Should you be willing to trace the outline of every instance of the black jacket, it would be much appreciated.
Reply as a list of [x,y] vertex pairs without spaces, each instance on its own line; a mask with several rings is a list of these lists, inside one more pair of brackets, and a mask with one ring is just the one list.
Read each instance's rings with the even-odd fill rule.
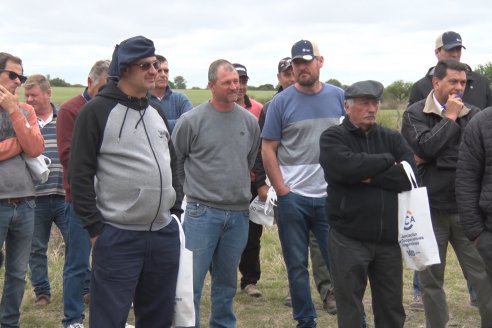
[[[483,109],[492,105],[492,92],[490,88],[490,82],[483,76],[472,71],[470,67],[468,67],[467,76],[467,82],[463,97],[463,101],[468,104],[478,107],[479,109]],[[434,67],[431,67],[423,78],[413,84],[410,93],[408,107],[414,103],[426,98],[432,89],[432,79],[434,72]]]
[[[398,236],[398,192],[411,189],[411,185],[401,164],[394,165],[403,161],[407,161],[414,167],[413,153],[401,135],[396,131],[374,124],[367,133],[353,125],[347,116],[341,125],[330,127],[322,133],[320,140],[320,163],[324,171],[328,195],[326,205],[327,216],[331,226],[338,232],[354,239],[375,242],[397,242]],[[370,183],[362,183],[366,178],[370,178]]]
[[456,165],[458,156],[459,147],[464,129],[473,115],[479,112],[479,108],[466,104],[456,121],[443,117],[433,98],[433,93],[430,93],[427,98],[412,105],[403,113],[402,133],[416,155],[427,161],[418,167],[419,184],[427,187],[429,196],[429,204],[431,208],[446,211],[450,213],[457,213],[455,190]]
[[485,230],[492,232],[492,119],[492,107],[489,107],[476,115],[469,123],[465,130],[460,148],[456,176],[456,196],[460,217],[460,221],[465,234],[470,240],[474,240]]

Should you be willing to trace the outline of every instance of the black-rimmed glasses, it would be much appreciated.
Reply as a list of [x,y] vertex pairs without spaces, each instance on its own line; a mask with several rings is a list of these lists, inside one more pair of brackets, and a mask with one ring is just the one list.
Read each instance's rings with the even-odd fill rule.
[[132,64],[132,65],[140,67],[140,68],[142,71],[146,71],[150,69],[151,65],[157,70],[160,68],[161,64],[161,62],[157,61],[153,61],[155,62],[148,62],[137,64],[139,63]]
[[18,78],[23,85],[27,79],[27,77],[22,75],[20,75],[13,71],[2,69],[0,69],[0,72],[8,72],[8,76],[10,80],[16,80]]

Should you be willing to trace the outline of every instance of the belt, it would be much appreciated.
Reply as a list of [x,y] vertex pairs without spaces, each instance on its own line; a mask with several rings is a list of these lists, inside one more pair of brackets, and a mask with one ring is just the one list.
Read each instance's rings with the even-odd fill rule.
[[34,196],[30,196],[28,197],[8,198],[4,199],[0,199],[0,203],[5,204],[18,204],[25,201],[33,200],[34,198]]

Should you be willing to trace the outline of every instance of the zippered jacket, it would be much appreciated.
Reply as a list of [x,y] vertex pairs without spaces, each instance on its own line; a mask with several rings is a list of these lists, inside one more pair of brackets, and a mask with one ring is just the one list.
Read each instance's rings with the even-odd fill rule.
[[93,99],[82,108],[76,120],[69,160],[69,176],[74,208],[81,221],[92,237],[99,235],[106,223],[121,229],[139,231],[160,230],[171,221],[171,212],[180,216],[182,195],[176,172],[176,158],[165,118],[158,109],[159,105],[151,102],[146,98],[134,98],[123,93],[113,81],[109,81],[105,88]]
[[[351,123],[347,116],[340,125],[331,127],[324,131],[320,139],[320,163],[323,168],[325,179],[328,183],[326,209],[330,226],[338,232],[351,238],[363,241],[390,243],[397,242],[398,234],[398,193],[411,189],[411,184],[400,162],[406,161],[414,167],[414,161],[412,152],[405,140],[398,132],[375,124],[366,133]],[[362,181],[370,179],[368,183]]]

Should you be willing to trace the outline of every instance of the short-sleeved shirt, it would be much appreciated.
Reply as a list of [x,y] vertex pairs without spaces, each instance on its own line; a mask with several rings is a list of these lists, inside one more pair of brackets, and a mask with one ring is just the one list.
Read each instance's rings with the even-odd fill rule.
[[299,91],[293,85],[274,97],[269,106],[264,127],[262,131],[262,138],[280,142],[277,151],[277,157],[282,175],[285,183],[292,192],[309,197],[325,197],[327,184],[324,179],[324,174],[319,162],[319,140],[322,132],[331,126],[339,124],[341,117],[345,115],[344,106],[344,93],[342,89],[328,84],[323,83],[320,91],[314,94],[307,94]]

